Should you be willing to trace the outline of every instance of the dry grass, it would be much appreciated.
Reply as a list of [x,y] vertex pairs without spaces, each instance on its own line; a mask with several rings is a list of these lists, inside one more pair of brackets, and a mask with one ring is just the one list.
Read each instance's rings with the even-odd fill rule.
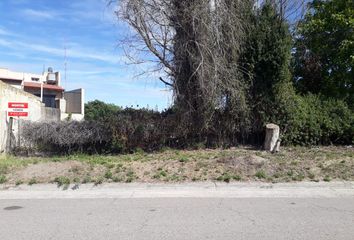
[[4,156],[0,158],[0,175],[3,183],[11,184],[55,182],[59,185],[71,183],[81,183],[94,182],[98,184],[105,182],[174,182],[197,181],[256,181],[275,182],[308,181],[354,180],[354,148],[348,147],[322,147],[312,148],[292,147],[284,148],[281,153],[273,154],[244,147],[224,150],[216,149],[195,150],[191,151],[167,150],[156,153],[149,153],[139,152],[128,155],[107,156],[97,155],[92,156],[82,155],[73,155],[65,157],[37,158],[25,158],[10,156]]

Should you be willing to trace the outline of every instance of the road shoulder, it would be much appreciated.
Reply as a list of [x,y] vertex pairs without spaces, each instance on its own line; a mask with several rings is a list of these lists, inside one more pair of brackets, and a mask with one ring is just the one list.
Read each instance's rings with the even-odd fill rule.
[[274,184],[250,182],[251,183],[224,183],[205,182],[201,183],[169,184],[146,184],[142,183],[122,184],[104,184],[96,186],[92,184],[73,185],[69,185],[65,187],[59,187],[54,184],[21,185],[16,187],[8,187],[5,185],[0,186],[0,199],[69,199],[122,198],[354,198],[354,182],[322,182],[316,183],[312,182],[290,183],[280,183]]

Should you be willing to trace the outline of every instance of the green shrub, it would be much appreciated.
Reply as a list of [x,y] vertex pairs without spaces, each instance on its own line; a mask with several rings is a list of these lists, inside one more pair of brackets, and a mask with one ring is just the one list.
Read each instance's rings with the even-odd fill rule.
[[319,97],[314,95],[308,95],[304,96],[296,96],[295,101],[295,106],[289,113],[289,119],[285,122],[281,123],[284,132],[282,139],[285,144],[304,145],[316,145],[320,144],[324,145],[333,144],[349,144],[353,143],[354,129],[354,113],[349,108],[346,103],[340,100],[323,100]]
[[95,101],[91,101],[86,104],[85,105],[85,120],[92,121],[100,121],[109,119],[115,116],[121,109],[120,107],[113,104],[104,103],[104,102],[97,100],[93,100]]

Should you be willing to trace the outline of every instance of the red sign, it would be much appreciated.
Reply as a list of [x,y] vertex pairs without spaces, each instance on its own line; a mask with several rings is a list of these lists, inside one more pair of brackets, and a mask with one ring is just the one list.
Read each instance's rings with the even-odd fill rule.
[[28,109],[28,103],[11,102],[10,102],[8,104],[8,108],[17,108]]
[[8,102],[8,116],[11,117],[28,117],[28,103],[22,102]]
[[28,112],[8,112],[8,116],[11,117],[28,117]]

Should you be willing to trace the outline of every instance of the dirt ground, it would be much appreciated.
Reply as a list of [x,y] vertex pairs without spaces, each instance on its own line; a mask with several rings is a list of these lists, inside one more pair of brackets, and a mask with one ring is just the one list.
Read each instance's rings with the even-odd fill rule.
[[93,156],[83,155],[74,155],[62,157],[30,158],[7,156],[0,157],[0,184],[13,185],[55,182],[60,186],[72,183],[85,183],[92,182],[99,184],[106,182],[174,182],[207,181],[253,181],[276,182],[309,181],[354,180],[354,147],[318,147],[314,148],[292,147],[283,148],[280,153],[274,154],[257,150],[247,147],[227,149],[208,149],[185,151],[174,150],[170,149],[155,153],[149,153],[139,152],[134,154],[110,156],[97,155]]

